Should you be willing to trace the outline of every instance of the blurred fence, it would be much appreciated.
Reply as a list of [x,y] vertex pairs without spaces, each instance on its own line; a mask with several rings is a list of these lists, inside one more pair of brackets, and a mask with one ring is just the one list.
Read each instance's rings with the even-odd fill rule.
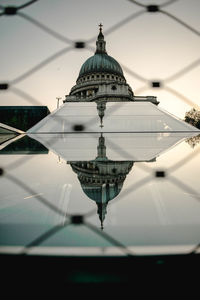
[[[32,105],[42,105],[39,101],[31,95],[19,88],[18,84],[40,70],[48,64],[63,55],[67,55],[70,52],[85,48],[93,52],[94,48],[90,45],[96,40],[96,36],[84,41],[80,40],[74,41],[69,38],[50,28],[41,22],[26,14],[25,8],[32,5],[36,5],[37,0],[33,0],[19,6],[4,6],[0,5],[0,23],[2,18],[19,16],[40,30],[58,40],[66,44],[62,49],[50,56],[24,72],[15,78],[11,78],[8,82],[0,82],[0,88],[1,92],[9,91],[22,98]],[[45,205],[58,214],[66,218],[65,224],[59,224],[37,238],[29,244],[25,246],[21,254],[27,254],[32,247],[37,246],[63,228],[71,224],[86,226],[98,235],[102,236],[113,245],[120,248],[125,255],[131,256],[135,254],[127,247],[114,238],[87,221],[87,218],[97,211],[90,211],[84,215],[71,215],[62,210],[41,195],[36,195],[37,200]],[[146,172],[146,177],[142,179],[138,182],[132,185],[124,192],[124,196],[149,182],[155,178],[160,178],[160,180],[168,180],[187,193],[190,193],[195,200],[200,201],[200,193],[192,188],[185,182],[174,176],[173,172],[179,168],[183,167],[185,163],[195,158],[200,152],[199,148],[190,155],[181,160],[171,167],[166,170],[155,170],[150,168],[143,164],[137,165]],[[146,90],[150,87],[157,89],[165,90],[179,98],[182,101],[192,107],[199,109],[199,105],[178,91],[167,85],[183,76],[200,65],[200,57],[189,64],[163,80],[152,81],[144,77],[135,70],[130,69],[121,62],[120,63],[125,72],[144,83],[143,87],[134,91],[137,94]],[[132,4],[140,7],[141,9],[112,26],[104,31],[105,35],[111,34],[129,22],[137,18],[145,18],[145,14],[159,14],[169,18],[185,28],[192,34],[200,37],[200,32],[173,14],[169,13],[166,9],[169,5],[173,5],[177,0],[167,1],[160,5],[143,5],[139,1],[129,0]],[[4,176],[12,182],[18,185],[30,194],[37,194],[32,188],[28,186],[20,179],[12,175],[12,170],[32,158],[29,157],[23,157],[15,162],[0,169],[0,176]],[[126,151],[117,145],[112,145],[120,153]],[[197,251],[200,245],[198,245],[193,252]]]

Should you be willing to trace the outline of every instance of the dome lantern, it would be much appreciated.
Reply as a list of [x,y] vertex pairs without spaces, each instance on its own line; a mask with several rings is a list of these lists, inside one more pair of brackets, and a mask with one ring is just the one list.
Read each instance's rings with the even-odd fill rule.
[[102,32],[102,26],[103,26],[100,22],[99,27],[99,33],[96,43],[96,50],[95,54],[107,54],[105,46],[106,46],[106,42],[104,40],[104,36]]

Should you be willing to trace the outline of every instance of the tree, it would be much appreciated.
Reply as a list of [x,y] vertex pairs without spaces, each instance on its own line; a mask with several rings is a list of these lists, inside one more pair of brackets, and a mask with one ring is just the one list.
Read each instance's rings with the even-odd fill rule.
[[195,148],[200,142],[200,135],[199,135],[186,139],[186,142],[193,148]]
[[185,113],[185,116],[184,121],[190,124],[199,129],[200,129],[200,111],[195,109],[196,108],[192,108],[191,110]]

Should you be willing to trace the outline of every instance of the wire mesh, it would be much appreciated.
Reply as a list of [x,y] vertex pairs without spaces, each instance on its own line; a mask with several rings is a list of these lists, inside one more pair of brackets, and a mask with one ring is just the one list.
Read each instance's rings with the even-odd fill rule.
[[[20,87],[19,84],[39,72],[48,65],[54,61],[74,51],[81,51],[86,48],[89,52],[95,51],[91,44],[96,40],[96,36],[83,40],[74,40],[51,28],[35,18],[26,13],[25,8],[37,5],[38,0],[33,0],[18,6],[8,6],[0,5],[0,22],[5,18],[14,18],[19,17],[45,34],[66,45],[59,50],[42,60],[30,68],[21,72],[15,77],[0,83],[0,89],[2,93],[11,92],[17,96],[27,101],[27,104],[36,105],[41,105],[41,102]],[[24,163],[32,157],[23,157],[0,169],[0,176],[9,180],[31,194],[36,194],[35,198],[49,209],[65,218],[65,223],[58,224],[25,246],[23,250],[20,254],[28,254],[31,247],[38,246],[61,229],[71,224],[85,226],[108,241],[114,246],[120,248],[125,255],[132,256],[135,254],[128,247],[108,234],[102,231],[87,221],[88,218],[96,213],[96,209],[89,211],[83,215],[74,215],[68,214],[42,196],[37,194],[37,192],[12,174],[13,170]],[[172,7],[179,0],[166,1],[159,5],[155,4],[147,5],[139,1],[129,0],[133,5],[133,12],[104,31],[105,36],[111,35],[122,27],[139,18],[144,18],[149,14],[160,15],[169,18],[173,23],[183,27],[192,35],[200,36],[199,30],[195,28],[171,12],[167,11],[168,6]],[[179,98],[182,102],[199,110],[199,104],[192,100],[168,84],[173,83],[198,67],[200,63],[200,58],[193,60],[191,57],[191,62],[166,78],[152,81],[152,79],[144,76],[137,71],[130,68],[119,61],[125,72],[134,78],[142,82],[143,86],[135,90],[135,94],[147,91],[150,87],[154,89],[165,90]],[[198,149],[193,153],[182,159],[166,170],[159,170],[153,169],[145,164],[136,165],[148,174],[136,183],[132,184],[123,192],[123,196],[120,200],[130,193],[134,193],[138,189],[156,178],[167,181],[169,181],[185,192],[190,193],[195,200],[200,201],[200,193],[191,187],[185,182],[179,179],[174,173],[185,164],[200,154]],[[123,147],[115,144],[109,140],[109,146],[122,155],[126,150]],[[74,131],[84,131],[84,128],[80,128],[81,124],[77,124],[77,127],[74,127]],[[198,244],[191,253],[195,253],[199,247]],[[113,108],[111,110],[106,113],[113,113]],[[140,9],[135,12],[135,6]],[[63,121],[61,117],[58,122]],[[56,142],[52,139],[52,143]]]

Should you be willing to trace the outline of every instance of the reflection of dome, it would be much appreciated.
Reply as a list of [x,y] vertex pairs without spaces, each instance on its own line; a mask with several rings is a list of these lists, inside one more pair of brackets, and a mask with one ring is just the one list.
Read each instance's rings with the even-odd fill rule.
[[107,159],[103,160],[99,160],[99,157],[97,157],[96,160],[91,161],[69,162],[73,170],[78,176],[79,181],[84,192],[88,197],[96,202],[107,202],[115,198],[120,192],[122,188],[124,180],[132,167],[133,163],[132,161],[112,161]]
[[115,161],[109,160],[106,156],[106,150],[104,136],[99,137],[99,144],[97,148],[98,154],[95,160],[87,161],[79,161],[69,162],[71,166],[73,171],[77,174],[83,191],[87,197],[96,202],[98,209],[98,213],[101,223],[103,229],[103,220],[105,219],[106,209],[108,202],[116,197],[120,192],[127,174],[129,173],[133,165],[133,161]]
[[96,54],[86,60],[86,61],[82,66],[80,70],[79,77],[79,78],[85,75],[89,75],[88,74],[97,72],[100,73],[106,73],[115,74],[123,77],[123,72],[121,67],[117,61],[112,57],[108,55],[105,53],[101,53],[97,54],[96,52]]
[[99,202],[107,202],[113,199],[120,193],[123,183],[123,182],[120,184],[115,183],[113,184],[109,184],[95,185],[82,183],[81,186],[85,194],[91,199],[98,203]]
[[123,185],[123,180],[122,182],[109,184],[105,184],[105,183],[97,185],[93,184],[89,184],[81,183],[81,186],[83,191],[86,195],[89,198],[95,201],[97,205],[98,209],[97,212],[99,216],[99,218],[101,222],[101,227],[103,230],[103,221],[104,221],[107,210],[106,210],[108,202],[113,199],[119,194],[121,190]]

